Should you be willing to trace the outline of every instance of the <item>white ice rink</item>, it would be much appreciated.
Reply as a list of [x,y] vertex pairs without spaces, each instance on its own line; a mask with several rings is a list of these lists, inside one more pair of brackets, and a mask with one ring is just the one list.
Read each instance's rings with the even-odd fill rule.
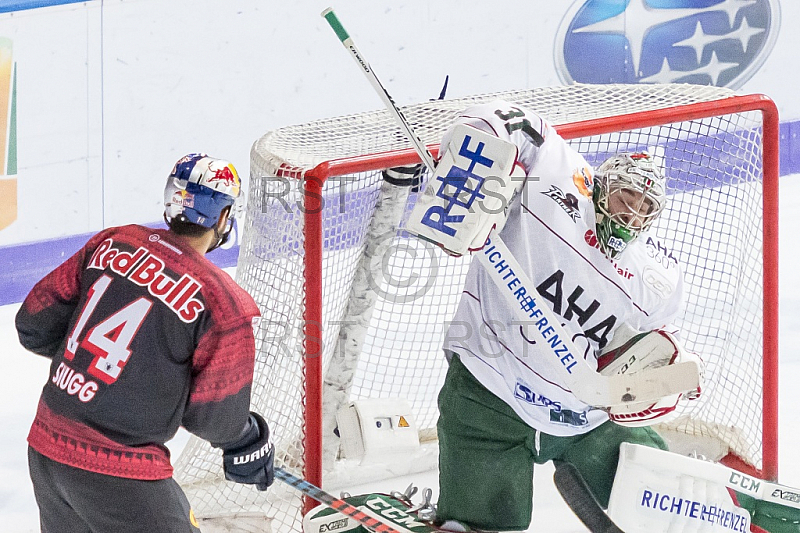
[[[48,361],[23,350],[17,340],[12,320],[19,305],[0,307],[0,375],[2,379],[0,387],[0,531],[8,533],[38,532],[38,513],[27,471],[26,454],[26,436],[34,414],[40,390],[48,374]],[[779,470],[781,483],[800,487],[800,456],[795,447],[800,440],[800,432],[794,422],[800,420],[800,390],[796,387],[800,380],[800,276],[797,269],[800,264],[800,233],[795,226],[800,208],[800,174],[781,177],[780,225],[780,441]],[[552,467],[537,467],[536,474],[533,524],[530,531],[553,533],[568,533],[586,531],[561,501],[551,483]],[[411,480],[418,485],[435,487],[436,474],[397,479],[380,485],[382,490],[404,490]],[[170,445],[176,457],[187,438],[183,432]]]

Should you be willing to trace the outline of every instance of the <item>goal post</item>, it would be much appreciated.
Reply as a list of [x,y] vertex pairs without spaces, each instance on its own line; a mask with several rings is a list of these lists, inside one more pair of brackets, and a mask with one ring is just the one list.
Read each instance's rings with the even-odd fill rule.
[[[347,314],[354,280],[365,273],[360,265],[369,241],[375,207],[381,195],[382,169],[420,162],[418,157],[387,111],[375,111],[276,129],[257,140],[252,147],[248,202],[236,280],[256,298],[263,316],[256,333],[257,355],[252,404],[268,420],[276,442],[276,464],[330,492],[344,488],[350,482],[413,472],[436,465],[436,398],[447,367],[440,345],[459,300],[470,257],[454,258],[404,232],[402,223],[417,195],[411,191],[397,231],[380,251],[380,280],[367,271],[374,296],[349,387],[349,399],[400,398],[409,401],[422,441],[418,455],[387,459],[387,464],[361,464],[346,458],[324,465],[322,427],[331,427],[330,406],[323,406],[323,382],[343,326],[355,320]],[[583,85],[579,84],[419,103],[401,108],[417,134],[435,154],[443,132],[463,108],[500,98],[537,110],[594,166],[618,151],[650,149],[665,166],[671,203],[653,230],[684,266],[687,289],[685,308],[678,321],[686,344],[705,358],[707,382],[702,399],[683,406],[680,418],[659,430],[676,450],[692,451],[702,442],[701,453],[770,480],[777,477],[777,378],[778,120],[774,102],[761,95],[737,96],[727,89],[689,85]],[[228,516],[256,513],[271,519],[274,531],[300,531],[303,502],[290,488],[274,486],[265,493],[224,481],[217,450],[193,437],[176,463],[176,474],[199,517]]]
[[762,315],[759,320],[762,325],[761,339],[762,357],[760,368],[762,374],[758,384],[761,388],[760,405],[762,412],[762,460],[759,468],[745,457],[741,457],[733,450],[721,459],[727,466],[748,472],[761,478],[773,481],[778,480],[778,389],[779,317],[778,298],[779,276],[779,195],[780,159],[779,154],[780,136],[779,116],[774,101],[762,94],[752,94],[721,99],[711,102],[701,102],[656,110],[645,113],[632,113],[618,116],[593,119],[561,125],[556,128],[561,136],[568,140],[627,129],[653,127],[666,124],[679,118],[682,122],[703,120],[711,115],[721,116],[752,112],[759,112],[761,121],[760,129],[761,139],[760,153],[761,175],[761,249]]

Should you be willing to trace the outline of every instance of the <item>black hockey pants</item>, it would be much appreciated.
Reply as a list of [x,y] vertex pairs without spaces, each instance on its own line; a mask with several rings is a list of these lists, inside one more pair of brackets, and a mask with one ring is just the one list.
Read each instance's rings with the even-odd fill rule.
[[174,479],[147,481],[115,477],[96,473],[76,468],[53,461],[28,447],[29,468],[36,500],[39,507],[42,533],[200,533],[187,498]]

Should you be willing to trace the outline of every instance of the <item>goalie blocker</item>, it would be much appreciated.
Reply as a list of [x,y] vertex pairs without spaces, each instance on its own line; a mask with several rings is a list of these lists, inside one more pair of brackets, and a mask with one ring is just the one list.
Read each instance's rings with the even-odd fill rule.
[[427,186],[418,198],[406,226],[408,231],[443,248],[448,254],[458,256],[483,248],[492,230],[499,232],[505,224],[509,207],[525,182],[525,172],[517,163],[517,150],[516,146],[497,137],[465,125],[459,125],[454,128],[453,134]]

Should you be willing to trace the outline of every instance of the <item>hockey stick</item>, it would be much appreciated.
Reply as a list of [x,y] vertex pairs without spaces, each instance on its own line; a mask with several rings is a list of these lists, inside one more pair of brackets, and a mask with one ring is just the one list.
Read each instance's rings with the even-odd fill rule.
[[624,533],[603,510],[591,492],[586,482],[573,464],[560,461],[555,461],[554,483],[559,493],[570,508],[586,527],[593,533]]
[[327,21],[345,47],[351,54],[386,106],[417,150],[422,160],[429,169],[434,170],[435,162],[431,153],[412,129],[410,125],[389,94],[383,86],[370,66],[359,51],[331,8],[327,8],[321,14]]
[[[592,370],[571,343],[572,336],[561,326],[561,321],[547,305],[539,306],[533,297],[526,302],[527,307],[520,307],[520,303],[515,295],[519,289],[519,284],[513,286],[515,290],[510,290],[506,270],[500,271],[495,267],[498,255],[509,264],[529,295],[537,294],[533,285],[498,235],[491,235],[491,241],[477,255],[479,260],[492,275],[492,280],[522,320],[529,321],[535,317],[540,317],[536,322],[546,318],[546,323],[555,333],[544,341],[553,353],[549,362],[559,369],[575,396],[589,405],[606,407],[644,401],[654,401],[670,395],[693,390],[699,386],[699,375],[697,365],[692,362],[680,363],[628,375],[603,376]],[[425,164],[433,171],[435,164],[429,150],[414,132],[352,40],[330,7],[322,13],[344,46],[351,54],[407,136]]]
[[274,467],[275,477],[306,495],[338,512],[359,522],[371,531],[378,533],[413,533],[404,527],[388,523],[387,521],[372,511],[359,509],[341,499],[337,498],[318,487],[303,479],[295,476],[280,467]]

